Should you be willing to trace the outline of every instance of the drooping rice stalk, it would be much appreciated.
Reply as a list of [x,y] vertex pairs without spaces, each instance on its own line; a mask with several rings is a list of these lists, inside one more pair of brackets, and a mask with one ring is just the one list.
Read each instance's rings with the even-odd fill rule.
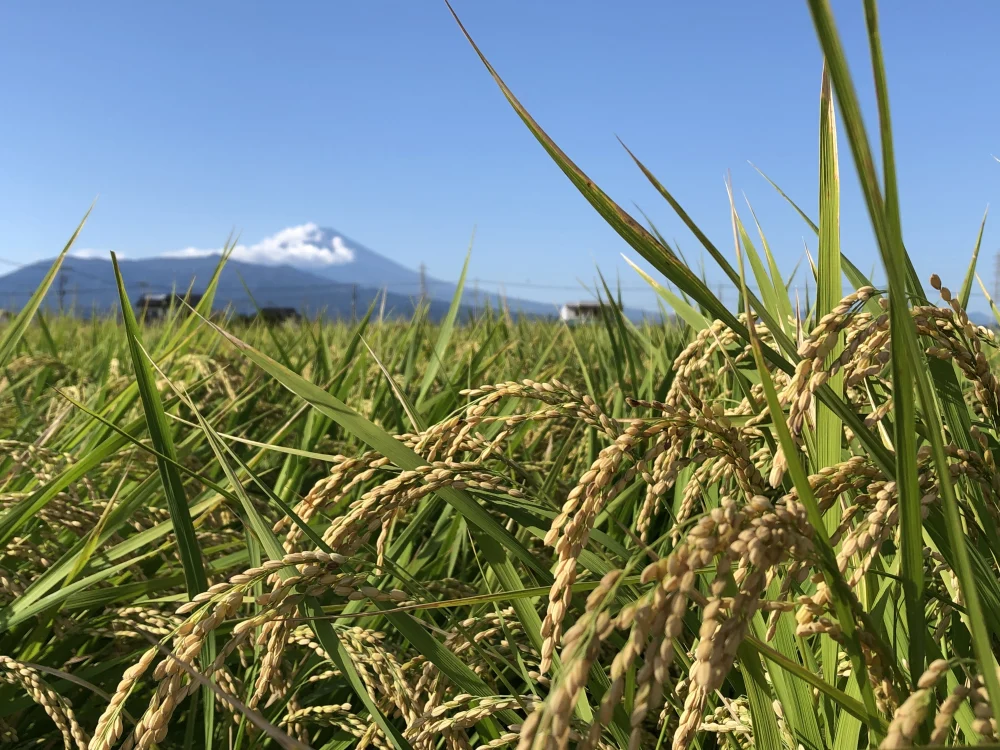
[[[729,193],[735,256],[726,257],[639,159],[639,168],[741,292],[739,308],[726,308],[653,227],[645,229],[596,186],[548,137],[489,67],[503,94],[579,191],[666,281],[644,276],[677,317],[633,323],[609,300],[596,324],[572,327],[489,311],[470,321],[460,316],[461,287],[443,324],[365,317],[355,326],[313,319],[285,325],[208,322],[216,276],[197,311],[177,310],[160,324],[139,323],[122,290],[123,321],[50,316],[38,298],[0,333],[0,744],[89,748],[217,747],[410,748],[881,748],[997,744],[996,642],[1000,642],[1000,484],[994,456],[1000,434],[995,333],[972,323],[966,311],[982,229],[956,295],[935,275],[929,300],[906,255],[895,181],[887,90],[873,2],[865,5],[879,108],[880,177],[827,3],[809,2],[827,64],[820,88],[818,223],[795,205],[819,237],[816,305],[806,312],[794,305],[755,215],[760,251]],[[890,283],[873,287],[839,245],[838,110]],[[615,300],[604,280],[594,293]]]

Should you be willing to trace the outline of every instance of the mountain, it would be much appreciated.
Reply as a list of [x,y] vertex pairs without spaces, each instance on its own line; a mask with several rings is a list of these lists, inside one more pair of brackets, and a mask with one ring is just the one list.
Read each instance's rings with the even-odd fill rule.
[[[347,317],[365,312],[375,296],[386,290],[386,315],[410,316],[423,290],[430,302],[430,317],[437,320],[445,314],[458,286],[454,283],[430,277],[381,255],[333,230],[310,223],[287,228],[250,245],[236,245],[223,271],[216,297],[216,308],[230,306],[238,313],[253,313],[255,300],[258,307],[292,307],[305,314],[324,313],[332,317]],[[221,249],[188,248],[152,258],[118,261],[133,305],[143,293],[203,292],[216,267]],[[93,310],[104,312],[118,307],[117,290],[107,252],[84,250],[68,258],[44,301],[47,309],[72,308],[85,316]],[[19,309],[42,281],[52,261],[44,261],[24,266],[0,278],[0,308]],[[498,310],[504,303],[513,314],[548,317],[558,315],[558,305],[480,291],[466,286],[461,302],[470,312],[488,306]],[[625,315],[636,322],[649,312],[626,308]]]
[[995,317],[991,314],[973,311],[967,313],[970,320],[973,324],[990,328],[997,328],[998,323]]
[[[258,263],[287,263],[292,266],[339,283],[386,289],[390,292],[409,297],[419,296],[422,288],[431,299],[451,300],[455,295],[456,284],[425,275],[422,280],[420,272],[406,267],[370,249],[335,230],[310,223],[282,230],[254,245],[237,247],[232,257]],[[557,305],[518,298],[506,298],[506,304],[512,312],[546,316],[558,314]],[[463,303],[471,307],[484,307],[488,304],[497,309],[504,303],[498,294],[474,290],[467,287],[463,295]],[[212,251],[187,250],[185,254],[194,255]],[[456,276],[461,267],[455,266]]]
[[[310,223],[286,229],[251,246],[238,248],[234,255],[255,262],[286,262],[296,267],[341,283],[384,288],[390,292],[410,297],[419,295],[422,287],[429,298],[451,301],[456,291],[457,284],[425,275],[397,263],[332,229]],[[473,288],[468,281],[463,292],[462,304],[474,309],[482,309],[488,305],[497,310],[505,304],[512,313],[545,317],[558,315],[559,305],[502,295]],[[634,321],[659,314],[627,307],[624,314]],[[456,266],[456,274],[461,270]]]
[[[230,259],[223,269],[216,292],[215,309],[230,307],[236,312],[250,314],[258,307],[291,307],[304,314],[325,314],[331,317],[350,317],[355,313],[362,316],[381,290],[369,286],[333,281],[287,265],[262,265]],[[111,263],[101,259],[70,257],[65,262],[44,300],[43,309],[71,309],[79,314],[106,313],[119,307],[118,294]],[[189,287],[196,293],[203,292],[218,263],[218,257],[208,256],[200,257],[188,256],[119,261],[122,277],[134,306],[142,293],[186,292]],[[51,264],[51,259],[24,266],[0,278],[0,308],[19,309],[41,283]],[[410,316],[415,308],[417,297],[389,292],[386,297],[385,316]],[[439,320],[447,311],[450,303],[440,300],[430,300],[430,317]]]

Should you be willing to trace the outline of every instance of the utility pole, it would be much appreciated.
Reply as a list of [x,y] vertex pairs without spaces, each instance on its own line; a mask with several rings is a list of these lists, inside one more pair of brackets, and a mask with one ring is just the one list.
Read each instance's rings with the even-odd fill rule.
[[352,322],[357,320],[357,298],[358,286],[355,282],[352,286],[351,311]]
[[419,268],[420,282],[420,297],[422,302],[427,299],[426,276],[426,266],[422,261]]
[[144,281],[139,281],[138,285],[140,289],[140,300],[141,304],[140,311],[140,318],[144,321],[148,313],[148,301],[146,289],[150,286],[149,283],[143,280]]
[[1000,299],[1000,251],[995,256],[994,274],[993,293],[994,302]]
[[64,311],[64,303],[66,291],[66,272],[70,270],[69,267],[64,267],[62,271],[59,274],[58,297],[59,303],[59,310],[61,316]]

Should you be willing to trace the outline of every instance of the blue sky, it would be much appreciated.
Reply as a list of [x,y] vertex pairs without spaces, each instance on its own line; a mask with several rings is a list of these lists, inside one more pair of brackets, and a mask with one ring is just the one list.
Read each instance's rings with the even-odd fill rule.
[[[286,3],[178,0],[170,3],[6,3],[0,6],[0,94],[6,107],[0,124],[0,258],[23,262],[51,256],[60,248],[95,195],[101,197],[79,245],[138,257],[190,247],[217,248],[234,228],[248,244],[307,221],[330,227],[389,257],[442,278],[456,278],[474,224],[477,230],[470,277],[508,282],[508,293],[553,301],[579,293],[553,288],[593,280],[595,263],[630,289],[643,284],[618,256],[630,251],[566,181],[506,104],[441,2],[393,0]],[[746,163],[755,162],[808,210],[815,214],[820,55],[805,3],[601,1],[455,0],[456,8],[476,40],[528,109],[598,184],[629,209],[635,201],[692,260],[699,257],[696,241],[658,198],[615,140],[618,134],[676,195],[717,245],[729,251],[732,245],[723,175],[731,168],[736,189],[748,194],[782,267],[789,272],[815,239],[797,216]],[[994,55],[1000,3],[883,2],[882,24],[893,108],[906,243],[923,277],[936,270],[953,287],[959,286],[984,209],[1000,192],[1000,137],[999,56]],[[844,250],[865,270],[877,262],[845,139],[841,139]],[[869,116],[873,113],[861,3],[833,3]],[[988,223],[981,272],[991,285],[998,233]],[[628,292],[628,302],[652,305],[649,292]],[[708,266],[710,281],[722,274]]]

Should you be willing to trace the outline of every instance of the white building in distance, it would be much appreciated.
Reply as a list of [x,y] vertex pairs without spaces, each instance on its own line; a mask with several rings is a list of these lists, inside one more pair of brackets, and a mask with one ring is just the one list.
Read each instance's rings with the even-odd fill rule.
[[570,322],[574,322],[594,320],[598,318],[600,314],[601,304],[595,301],[579,301],[575,302],[569,302],[562,305],[559,316],[561,321]]

